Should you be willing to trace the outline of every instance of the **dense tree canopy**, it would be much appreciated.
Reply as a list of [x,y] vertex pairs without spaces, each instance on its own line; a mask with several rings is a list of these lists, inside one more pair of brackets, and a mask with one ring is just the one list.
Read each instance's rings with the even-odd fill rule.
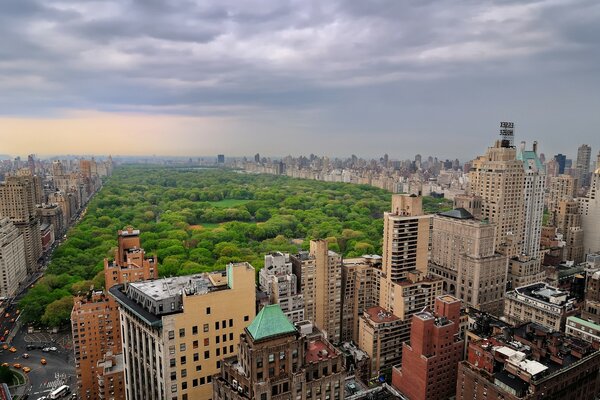
[[[116,244],[116,231],[130,225],[141,230],[142,245],[148,253],[158,255],[160,276],[182,275],[225,268],[226,263],[248,261],[258,269],[262,268],[264,253],[275,250],[295,253],[300,247],[307,248],[309,239],[326,237],[330,242],[330,248],[348,257],[381,252],[383,212],[390,208],[391,193],[370,186],[323,182],[268,175],[253,175],[224,170],[129,165],[119,167],[91,202],[85,216],[78,225],[69,230],[67,241],[56,250],[46,274],[21,302],[24,319],[54,326],[64,322],[67,309],[72,302],[71,296],[92,287],[101,288],[103,284],[103,258],[111,258]],[[432,211],[449,206],[444,200],[429,199],[425,207]]]

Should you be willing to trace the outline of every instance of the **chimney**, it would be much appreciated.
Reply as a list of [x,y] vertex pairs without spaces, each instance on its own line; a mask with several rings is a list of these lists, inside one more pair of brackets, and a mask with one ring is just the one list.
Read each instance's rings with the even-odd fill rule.
[[533,152],[537,154],[537,143],[538,145],[537,141],[534,141],[533,144]]

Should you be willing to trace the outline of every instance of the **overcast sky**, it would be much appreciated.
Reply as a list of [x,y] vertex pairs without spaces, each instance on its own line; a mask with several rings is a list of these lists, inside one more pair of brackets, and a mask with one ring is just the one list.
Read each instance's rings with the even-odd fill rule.
[[388,153],[391,158],[408,158],[417,153],[470,160],[495,141],[500,120],[515,121],[517,140],[539,140],[541,152],[575,154],[578,144],[589,143],[595,156],[600,146],[600,2],[596,0],[500,1],[470,0],[400,0],[294,1],[216,0],[190,1],[168,0],[104,0],[98,1],[0,0],[0,154],[59,153],[206,155],[221,153],[232,155],[271,155],[304,154],[378,156]]

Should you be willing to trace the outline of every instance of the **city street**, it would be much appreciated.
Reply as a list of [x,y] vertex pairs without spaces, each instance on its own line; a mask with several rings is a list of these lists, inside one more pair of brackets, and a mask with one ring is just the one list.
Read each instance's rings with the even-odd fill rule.
[[[53,389],[63,384],[69,385],[74,390],[76,386],[76,381],[73,357],[70,349],[64,347],[70,345],[70,336],[66,334],[55,334],[41,333],[27,334],[25,327],[17,333],[12,343],[18,352],[12,353],[5,349],[0,355],[0,363],[6,362],[12,365],[16,363],[32,368],[30,372],[26,374],[29,380],[29,384],[27,392],[33,400],[48,394]],[[40,349],[27,350],[27,344],[42,346],[47,345],[58,349],[53,352],[44,352]],[[40,362],[43,357],[48,363],[44,366]],[[21,356],[25,353],[29,354],[29,358],[25,359]]]

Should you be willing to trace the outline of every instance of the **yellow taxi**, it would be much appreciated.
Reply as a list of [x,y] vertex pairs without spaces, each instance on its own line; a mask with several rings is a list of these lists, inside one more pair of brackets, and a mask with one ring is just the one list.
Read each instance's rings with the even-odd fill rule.
[[31,369],[30,367],[24,367],[22,368],[23,372],[28,373],[32,370]]
[[46,365],[47,363],[46,359],[45,358],[41,358],[40,362],[42,365]]
[[0,365],[3,367],[9,367],[9,363],[5,362]]
[[17,369],[19,369],[23,366],[20,365],[22,364],[17,363],[13,364],[13,367]]
[[10,352],[14,353],[18,350],[14,347],[11,347],[9,350]]

